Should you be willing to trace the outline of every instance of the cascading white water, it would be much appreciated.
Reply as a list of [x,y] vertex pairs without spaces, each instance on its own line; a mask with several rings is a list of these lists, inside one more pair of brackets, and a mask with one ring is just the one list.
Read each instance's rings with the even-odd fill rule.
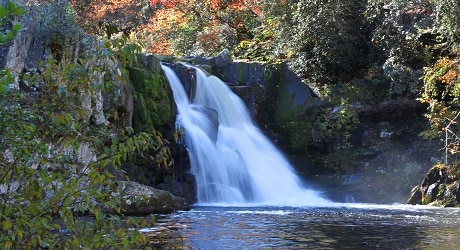
[[190,102],[182,84],[172,69],[166,66],[161,65],[170,83],[178,110],[176,122],[176,127],[185,130],[183,139],[191,161],[191,172],[196,176],[198,202],[202,204],[223,204],[227,205],[248,204],[299,206],[313,206],[330,204],[330,202],[320,197],[316,191],[306,189],[290,164],[281,153],[263,134],[253,122],[246,107],[240,98],[232,92],[230,88],[217,77],[208,75],[196,67],[196,91],[192,102]]

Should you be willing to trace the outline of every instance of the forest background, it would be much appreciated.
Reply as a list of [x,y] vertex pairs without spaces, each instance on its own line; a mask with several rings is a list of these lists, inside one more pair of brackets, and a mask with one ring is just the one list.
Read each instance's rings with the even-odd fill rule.
[[[371,105],[401,98],[417,99],[428,104],[427,117],[432,124],[434,130],[427,132],[426,136],[445,136],[445,128],[449,126],[453,130],[458,111],[458,69],[457,65],[460,39],[460,9],[458,1],[424,0],[407,1],[351,0],[342,1],[326,0],[280,0],[274,1],[252,0],[208,0],[204,1],[188,0],[154,0],[146,1],[97,0],[93,1],[70,1],[75,9],[78,23],[89,33],[110,37],[121,33],[128,36],[131,41],[141,44],[145,51],[159,55],[190,56],[211,56],[228,49],[235,60],[247,60],[267,62],[287,61],[289,65],[316,94],[334,104],[351,105]],[[445,142],[446,150],[455,155],[458,143],[454,136],[449,136],[450,140]],[[344,118],[351,123],[351,118]]]
[[[460,176],[458,157],[460,139],[457,121],[460,113],[459,55],[460,35],[460,6],[457,0],[416,0],[412,1],[348,0],[277,0],[273,1],[257,0],[154,0],[146,1],[112,0],[54,1],[10,1],[3,1],[0,10],[0,48],[8,47],[23,30],[20,22],[31,6],[45,6],[47,11],[44,20],[49,24],[43,32],[52,55],[48,61],[41,62],[38,75],[24,75],[21,81],[31,88],[39,81],[42,87],[38,93],[28,94],[11,88],[16,76],[8,67],[0,70],[1,165],[0,176],[0,240],[4,249],[63,248],[108,248],[116,246],[127,249],[152,247],[152,243],[146,236],[128,228],[139,228],[147,226],[154,221],[125,217],[121,212],[120,200],[107,194],[107,190],[117,186],[113,170],[136,155],[166,168],[170,165],[169,152],[165,141],[155,128],[145,132],[119,126],[103,128],[87,117],[84,108],[77,108],[83,99],[97,95],[101,90],[116,95],[119,81],[126,81],[121,74],[109,80],[107,76],[116,60],[125,68],[131,66],[138,51],[168,56],[211,56],[227,49],[235,60],[247,60],[271,63],[287,62],[289,66],[317,96],[342,107],[338,114],[327,110],[320,117],[321,132],[326,136],[343,138],[339,143],[346,146],[347,137],[359,122],[354,107],[408,99],[421,101],[427,108],[425,115],[431,125],[422,135],[442,142],[444,157],[434,168],[445,171],[452,184],[444,189],[454,195]],[[77,42],[74,35],[79,33],[79,28],[105,42],[105,47],[83,53],[81,58],[73,60],[74,51],[65,51]],[[75,163],[86,141],[90,141],[98,159],[83,167]],[[338,172],[354,168],[337,157],[338,161],[325,167]],[[446,196],[442,204],[455,202],[456,197]],[[110,118],[117,120],[122,114],[115,111]],[[99,204],[112,208],[110,215]],[[24,100],[25,95],[33,97],[33,103]],[[79,216],[91,214],[91,221]],[[98,87],[90,84],[104,79]],[[341,147],[342,156],[350,152]],[[84,42],[89,44],[95,41],[89,39]]]

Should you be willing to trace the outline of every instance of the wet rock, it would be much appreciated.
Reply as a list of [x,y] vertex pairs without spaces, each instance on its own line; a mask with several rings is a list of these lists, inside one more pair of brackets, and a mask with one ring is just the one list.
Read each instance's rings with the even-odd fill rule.
[[181,173],[177,178],[169,178],[170,180],[158,185],[159,189],[168,191],[175,195],[180,197],[184,197],[189,203],[193,203],[197,201],[197,195],[196,180],[194,175],[190,173]]
[[[346,141],[342,138],[328,138],[318,130],[318,116],[323,108],[332,108],[329,103],[317,96],[311,88],[306,84],[284,63],[271,65],[257,62],[233,61],[225,65],[216,63],[217,58],[188,58],[194,64],[199,64],[212,74],[223,80],[244,102],[255,120],[282,150],[291,157],[304,158],[309,164],[293,162],[296,169],[303,176],[322,174],[330,159],[342,157],[343,165],[347,168],[347,164],[356,163],[353,170],[363,174],[357,184],[345,172],[343,176],[346,183],[340,183],[338,188],[332,186],[331,190],[338,190],[341,201],[349,194],[356,198],[356,202],[371,202],[384,203],[405,202],[407,198],[407,190],[417,184],[431,164],[430,155],[425,152],[432,152],[433,147],[437,149],[438,145],[431,144],[417,136],[428,124],[422,114],[426,111],[426,106],[415,100],[396,100],[369,106],[353,105],[348,108],[353,109],[360,121]],[[193,97],[195,76],[193,71],[179,64],[172,64],[191,97]],[[344,146],[342,142],[349,142],[350,153],[334,154],[334,148]],[[354,185],[346,185],[349,179]],[[343,107],[337,107],[338,111]]]
[[409,199],[407,201],[408,204],[412,204],[440,206],[446,207],[447,206],[458,206],[460,203],[460,184],[457,177],[459,166],[455,165],[449,165],[439,164],[432,167],[427,174],[421,185],[414,187],[411,192]]
[[348,185],[361,184],[363,181],[363,173],[361,172],[357,173],[355,173],[344,175],[342,176],[343,180],[343,185]]
[[426,205],[427,204],[432,202],[438,193],[439,189],[439,185],[444,182],[445,182],[446,178],[442,170],[437,167],[433,167],[428,173],[421,185],[422,197],[421,202]]
[[216,110],[205,106],[194,106],[190,109],[192,110],[199,113],[204,114],[207,119],[204,119],[207,121],[202,121],[203,126],[205,124],[208,126],[205,126],[205,131],[208,132],[208,137],[215,143],[217,140],[217,136],[218,132],[219,124],[218,114]]
[[226,49],[219,54],[219,55],[215,57],[215,65],[218,67],[225,67],[231,63],[232,61],[231,55],[229,51]]
[[192,101],[195,95],[196,83],[196,70],[193,68],[188,67],[182,64],[173,63],[169,64],[168,62],[167,66],[171,67],[174,70],[182,84],[189,98],[189,101]]
[[[164,214],[179,210],[187,210],[190,208],[187,200],[173,195],[167,191],[157,189],[131,181],[119,181],[119,189],[115,191],[111,194],[121,200],[121,213],[127,215],[133,215]],[[106,208],[106,212],[113,213],[116,211]]]
[[409,199],[405,202],[408,204],[414,205],[421,204],[422,196],[421,187],[422,186],[418,185],[411,190]]
[[305,121],[310,122],[316,119],[321,107],[326,103],[317,97],[309,87],[305,84],[302,81],[287,65],[283,65],[274,100],[273,111],[273,118],[275,122]]
[[169,123],[173,114],[173,108],[174,104],[171,90],[168,83],[161,70],[159,59],[148,56],[138,56],[138,63],[134,64],[128,68],[129,78],[132,84],[132,90],[134,98],[133,105],[132,126],[137,133],[141,131],[148,132],[157,129],[161,126]]

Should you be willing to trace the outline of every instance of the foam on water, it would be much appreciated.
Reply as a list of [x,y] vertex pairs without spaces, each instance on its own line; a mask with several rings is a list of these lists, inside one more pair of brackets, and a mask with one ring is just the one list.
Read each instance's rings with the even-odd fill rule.
[[[194,100],[190,101],[179,79],[173,70],[167,66],[161,65],[170,83],[178,110],[176,127],[185,130],[183,141],[188,151],[191,163],[191,172],[196,176],[198,201],[201,204],[223,205],[228,206],[255,204],[260,205],[287,206],[322,206],[331,204],[331,202],[321,197],[320,193],[314,190],[307,189],[305,184],[298,176],[290,164],[283,155],[253,122],[244,102],[223,82],[217,77],[208,75],[198,68],[194,67],[196,71],[196,86]],[[216,118],[217,113],[218,126],[214,126]]]

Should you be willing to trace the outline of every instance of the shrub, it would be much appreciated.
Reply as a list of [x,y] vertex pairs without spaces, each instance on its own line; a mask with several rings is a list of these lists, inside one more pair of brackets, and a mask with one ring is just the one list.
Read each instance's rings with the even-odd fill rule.
[[429,104],[429,108],[426,116],[430,122],[431,126],[431,130],[424,132],[424,135],[431,138],[442,138],[445,148],[445,164],[451,161],[455,161],[458,157],[460,142],[458,135],[460,132],[458,121],[460,114],[460,88],[458,84],[460,77],[460,62],[458,58],[453,60],[446,58],[442,58],[432,67],[426,69],[424,80],[424,91],[420,100],[425,103]]
[[[121,212],[119,200],[111,196],[111,192],[118,188],[114,173],[118,173],[118,166],[135,154],[154,152],[159,152],[160,158],[151,157],[162,165],[169,154],[164,154],[164,144],[160,134],[141,132],[135,135],[131,128],[117,130],[96,124],[87,118],[86,109],[81,105],[86,94],[90,96],[100,91],[116,93],[118,87],[108,76],[102,85],[97,85],[97,78],[107,70],[107,65],[98,63],[115,60],[115,52],[100,47],[85,57],[81,57],[77,60],[56,60],[52,58],[40,64],[40,74],[23,76],[21,80],[24,84],[31,86],[40,86],[37,91],[25,92],[11,88],[14,77],[9,70],[4,69],[0,71],[0,170],[0,240],[2,249],[116,249],[145,248],[150,244],[146,236],[133,229],[147,226],[154,221],[126,218],[121,215],[105,214],[106,209]],[[13,5],[9,3],[9,9],[15,9]],[[2,30],[2,37],[8,31]]]

